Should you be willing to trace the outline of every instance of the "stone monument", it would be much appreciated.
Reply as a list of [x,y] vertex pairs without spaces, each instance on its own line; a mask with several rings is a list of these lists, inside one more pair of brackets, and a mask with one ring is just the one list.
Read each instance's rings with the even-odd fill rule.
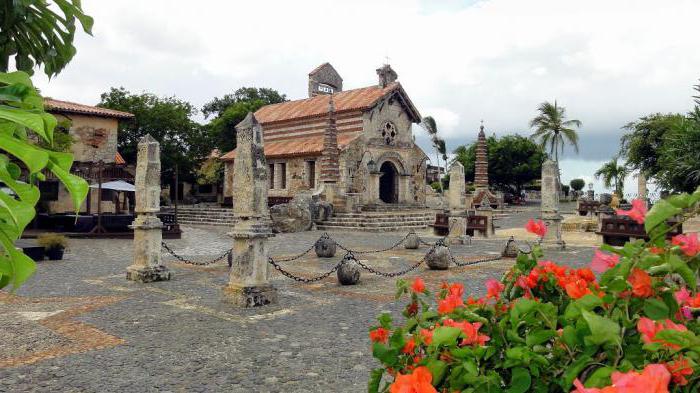
[[465,185],[465,174],[463,165],[459,161],[454,161],[449,168],[449,178],[450,180],[448,192],[448,202],[449,208],[452,213],[464,213],[465,207],[464,203]]
[[171,272],[162,263],[161,254],[162,232],[163,224],[156,215],[160,210],[160,196],[161,192],[160,181],[161,171],[159,143],[148,134],[138,143],[137,162],[135,180],[135,211],[137,215],[131,227],[134,231],[134,241],[133,264],[127,267],[126,279],[144,283],[167,280],[171,279]]
[[562,222],[563,218],[559,213],[558,209],[559,203],[559,191],[561,188],[559,182],[559,171],[557,162],[547,159],[542,165],[541,188],[541,216],[548,229],[542,241],[543,246],[550,248],[556,248],[563,249],[565,245],[562,239]]
[[234,176],[236,183],[234,190],[234,227],[231,234],[233,238],[233,261],[228,284],[223,291],[224,300],[240,307],[254,307],[277,303],[277,291],[269,282],[270,268],[268,261],[267,239],[273,235],[269,220],[267,200],[269,186],[266,159],[263,151],[263,137],[261,127],[253,114],[249,113],[245,119],[236,126],[237,138],[237,154],[234,164]]

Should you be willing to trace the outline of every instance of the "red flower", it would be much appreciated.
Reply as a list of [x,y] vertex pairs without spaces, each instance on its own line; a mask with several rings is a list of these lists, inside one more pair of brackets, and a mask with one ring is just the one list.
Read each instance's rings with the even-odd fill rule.
[[452,312],[455,308],[464,305],[463,300],[458,296],[452,295],[448,295],[446,298],[438,301],[438,313],[443,314],[447,314]]
[[432,341],[433,331],[428,329],[421,329],[420,334],[422,340],[426,345],[430,345]]
[[672,245],[678,245],[685,255],[692,257],[696,256],[700,251],[700,242],[698,239],[698,233],[691,233],[686,235],[680,234],[673,237],[671,241]]
[[592,260],[590,265],[592,270],[600,273],[604,272],[618,264],[620,259],[619,255],[613,254],[606,254],[601,251],[596,249],[595,254]]
[[418,303],[416,302],[411,302],[406,308],[406,314],[410,316],[413,316],[417,314],[418,310]]
[[592,294],[592,292],[588,286],[588,282],[582,279],[576,279],[572,281],[565,284],[564,288],[568,296],[574,299],[578,299],[588,294]]
[[425,365],[415,369],[412,374],[403,375],[398,373],[395,380],[390,387],[390,393],[438,393],[431,383],[432,379],[432,375]]
[[631,273],[628,277],[628,281],[632,286],[632,293],[634,297],[645,298],[652,296],[654,292],[651,283],[651,277],[646,271],[636,268],[634,268]]
[[677,345],[666,342],[662,340],[656,339],[656,334],[661,331],[668,329],[683,332],[687,331],[686,325],[677,324],[668,319],[662,322],[657,322],[645,317],[641,317],[637,324],[637,329],[640,333],[643,342],[647,344],[652,343],[661,343],[665,346],[674,349],[679,349]]
[[381,327],[374,330],[370,331],[369,336],[371,341],[374,342],[378,342],[385,343],[388,341],[389,335],[389,331],[386,329]]
[[616,210],[616,214],[622,216],[628,216],[639,224],[644,224],[645,216],[647,212],[646,202],[641,199],[636,199],[632,201],[632,209],[627,211],[623,210]]
[[576,275],[580,278],[590,283],[595,282],[596,278],[595,275],[591,269],[585,268],[581,268],[576,271]]
[[412,284],[411,289],[414,293],[423,293],[425,290],[425,284],[423,280],[419,277],[416,277]]
[[540,237],[544,237],[547,231],[547,227],[543,221],[541,220],[535,221],[531,218],[526,225],[525,227],[528,232],[538,235]]
[[650,253],[657,255],[663,254],[665,251],[665,249],[660,247],[653,246],[648,249]]
[[489,336],[481,334],[480,335],[478,331],[482,324],[477,322],[471,323],[467,321],[457,322],[451,319],[447,319],[443,322],[443,326],[446,326],[458,328],[464,333],[466,337],[460,342],[460,345],[485,345],[486,342],[490,340]]
[[402,352],[405,354],[412,354],[414,351],[416,346],[414,337],[408,340],[410,341],[407,341],[402,349]]
[[611,376],[612,385],[604,388],[585,388],[577,378],[574,383],[576,389],[571,393],[669,393],[668,386],[670,381],[671,375],[664,365],[660,364],[648,364],[641,373],[634,371],[626,372],[628,373],[613,372]]
[[684,376],[689,376],[693,374],[693,370],[688,360],[684,358],[681,354],[677,359],[671,362],[666,363],[665,365],[667,369],[671,374],[674,382],[675,383],[680,386],[684,386],[687,385],[688,381]]
[[464,286],[460,283],[452,283],[448,288],[449,295],[456,296],[461,298],[463,296],[464,292]]
[[505,285],[499,281],[494,279],[488,279],[485,284],[487,289],[487,297],[492,298],[499,299],[501,292],[505,289]]

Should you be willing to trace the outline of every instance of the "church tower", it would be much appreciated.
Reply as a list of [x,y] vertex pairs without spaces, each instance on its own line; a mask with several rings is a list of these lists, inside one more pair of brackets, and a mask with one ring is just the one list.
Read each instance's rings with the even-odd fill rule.
[[308,92],[310,98],[323,94],[333,94],[342,91],[342,79],[339,74],[330,63],[326,62],[317,67],[309,73]]

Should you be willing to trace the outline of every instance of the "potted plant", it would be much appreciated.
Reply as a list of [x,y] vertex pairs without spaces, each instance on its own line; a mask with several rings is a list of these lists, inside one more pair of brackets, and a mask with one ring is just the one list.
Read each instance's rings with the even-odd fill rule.
[[37,236],[37,242],[40,246],[44,247],[47,256],[49,260],[62,260],[64,253],[65,248],[67,244],[67,238],[62,235],[54,233],[47,233]]

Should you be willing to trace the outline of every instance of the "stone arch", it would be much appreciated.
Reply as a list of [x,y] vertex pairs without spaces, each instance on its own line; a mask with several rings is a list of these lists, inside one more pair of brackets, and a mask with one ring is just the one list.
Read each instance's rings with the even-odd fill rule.
[[382,154],[377,158],[376,163],[378,168],[387,161],[390,161],[395,166],[398,171],[399,175],[410,175],[410,172],[407,172],[408,164],[407,166],[402,157],[397,152],[389,151]]

